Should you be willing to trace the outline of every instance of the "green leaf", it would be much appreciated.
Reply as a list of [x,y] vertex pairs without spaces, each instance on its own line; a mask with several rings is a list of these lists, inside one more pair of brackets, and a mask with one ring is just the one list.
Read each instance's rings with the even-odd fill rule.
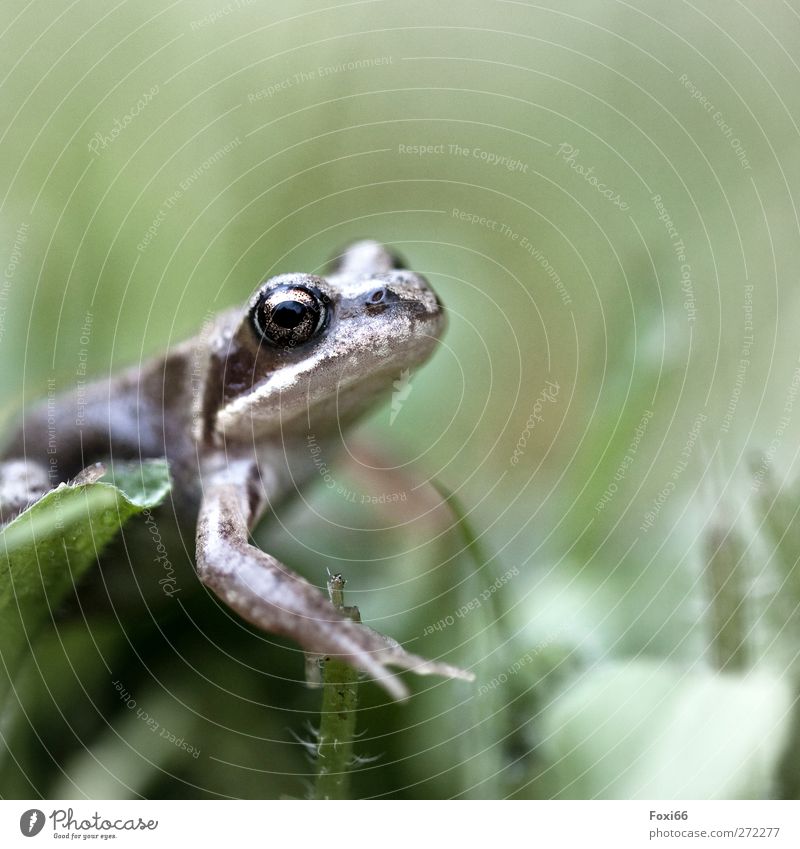
[[774,788],[775,772],[788,737],[793,697],[786,681],[765,672],[745,674],[720,673],[709,669],[687,670],[649,660],[600,666],[564,693],[546,713],[541,733],[551,761],[547,783],[557,788],[559,798],[677,799],[762,798],[770,796]]
[[171,487],[166,460],[155,460],[139,464],[116,465],[108,475],[115,483],[96,482],[73,485],[63,484],[48,493],[8,524],[0,533],[0,652],[5,680],[0,681],[0,700],[26,648],[30,644],[39,628],[58,608],[65,597],[129,518],[161,503]]

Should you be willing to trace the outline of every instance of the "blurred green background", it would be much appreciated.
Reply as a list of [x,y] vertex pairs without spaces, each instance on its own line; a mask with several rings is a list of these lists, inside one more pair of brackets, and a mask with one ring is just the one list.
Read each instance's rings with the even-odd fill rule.
[[[8,426],[24,405],[46,394],[48,377],[68,391],[83,360],[90,375],[104,377],[198,331],[207,313],[242,302],[263,277],[289,270],[315,271],[348,240],[368,235],[391,244],[430,279],[450,311],[449,332],[431,364],[412,377],[412,390],[392,423],[388,403],[348,438],[348,448],[388,471],[380,476],[352,460],[337,463],[335,477],[353,500],[317,483],[258,532],[262,545],[322,587],[326,568],[343,571],[364,619],[417,651],[474,668],[475,685],[417,679],[409,705],[390,705],[374,685],[363,686],[359,730],[355,796],[687,798],[797,796],[800,720],[796,719],[800,532],[795,526],[799,360],[800,14],[787,3],[525,2],[382,2],[271,4],[260,0],[98,4],[7,1],[1,37],[0,386]],[[1,718],[8,750],[0,772],[4,797],[304,796],[312,770],[303,743],[318,720],[319,694],[303,687],[300,652],[242,626],[202,592],[147,617],[64,620],[44,633]],[[489,559],[465,552],[463,530],[424,483],[433,477],[455,492]],[[114,681],[121,680],[143,708],[201,754],[161,741],[119,700]],[[144,582],[158,578],[152,555],[124,549]],[[369,504],[370,497],[399,488],[410,494],[400,505]],[[476,597],[485,599],[463,617],[456,612]]]

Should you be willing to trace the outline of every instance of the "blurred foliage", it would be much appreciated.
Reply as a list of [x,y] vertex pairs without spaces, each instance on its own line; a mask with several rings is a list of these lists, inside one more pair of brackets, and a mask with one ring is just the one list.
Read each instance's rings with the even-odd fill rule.
[[[377,687],[360,687],[358,755],[378,757],[354,774],[355,795],[411,797],[797,796],[800,734],[796,707],[800,536],[796,504],[800,341],[794,329],[800,293],[798,14],[777,0],[695,4],[568,2],[311,2],[292,9],[258,0],[96,5],[7,1],[2,43],[0,254],[0,390],[9,419],[55,381],[66,392],[84,367],[99,378],[198,331],[207,312],[242,302],[263,277],[289,269],[316,270],[349,239],[365,235],[385,240],[430,278],[449,310],[451,324],[440,353],[418,375],[394,424],[386,405],[347,440],[347,448],[378,465],[341,460],[334,490],[319,482],[260,529],[259,543],[322,587],[326,568],[343,573],[366,622],[423,652],[472,667],[476,685],[424,680],[409,705],[388,704]],[[4,796],[304,796],[313,772],[305,747],[318,716],[319,695],[303,688],[300,651],[240,623],[187,580],[184,593],[153,611],[99,613],[48,632],[16,686],[19,707],[1,718],[12,766],[2,775]],[[491,561],[476,566],[450,516],[423,482],[434,477],[456,494]],[[143,581],[155,570],[129,532],[114,556],[137,565]],[[120,699],[116,679],[144,713],[200,754],[161,738]],[[190,567],[191,539],[174,542],[170,555]],[[376,497],[394,490],[408,498],[382,505]]]
[[[107,545],[131,517],[158,506],[169,490],[169,478],[166,461],[160,460],[127,468],[121,465],[114,469],[114,483],[84,481],[61,485],[51,490],[0,529],[0,641],[5,672],[13,675],[21,654],[31,646],[43,621],[62,606],[66,598]],[[8,693],[7,680],[2,680],[0,699],[4,700]]]

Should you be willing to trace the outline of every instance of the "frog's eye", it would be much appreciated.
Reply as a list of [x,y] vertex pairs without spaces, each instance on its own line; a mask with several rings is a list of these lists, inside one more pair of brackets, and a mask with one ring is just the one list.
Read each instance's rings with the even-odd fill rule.
[[266,341],[277,346],[294,347],[308,342],[325,326],[327,315],[327,298],[318,291],[309,287],[293,285],[280,285],[262,293],[251,312],[251,320],[255,330]]

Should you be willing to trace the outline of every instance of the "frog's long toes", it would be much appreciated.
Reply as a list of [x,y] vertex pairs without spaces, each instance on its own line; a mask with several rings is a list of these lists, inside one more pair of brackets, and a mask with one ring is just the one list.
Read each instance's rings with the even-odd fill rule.
[[423,657],[409,652],[393,639],[371,629],[367,629],[385,642],[386,647],[382,656],[384,663],[396,666],[413,672],[419,675],[432,675],[469,681],[475,681],[475,675],[469,671],[447,663],[429,660]]
[[400,652],[395,652],[387,662],[399,667],[423,676],[432,675],[448,678],[464,680],[470,682],[475,680],[474,673],[456,666],[442,662],[431,661],[424,658],[407,652],[401,648]]
[[302,629],[293,635],[306,649],[306,679],[310,686],[318,686],[320,680],[313,670],[325,658],[336,657],[363,672],[382,686],[394,698],[401,701],[408,698],[409,691],[402,681],[386,667],[384,643],[360,624],[344,618],[331,605],[329,614],[319,619],[320,610],[315,611],[315,618],[305,619]]
[[[409,652],[393,639],[359,623],[343,620],[336,623],[329,622],[330,649],[326,654],[338,656],[370,675],[396,699],[405,700],[409,693],[405,685],[388,667],[396,667],[422,675],[433,675],[470,681],[475,679],[471,672],[449,664],[429,660]],[[353,649],[353,642],[357,643],[357,649]]]

